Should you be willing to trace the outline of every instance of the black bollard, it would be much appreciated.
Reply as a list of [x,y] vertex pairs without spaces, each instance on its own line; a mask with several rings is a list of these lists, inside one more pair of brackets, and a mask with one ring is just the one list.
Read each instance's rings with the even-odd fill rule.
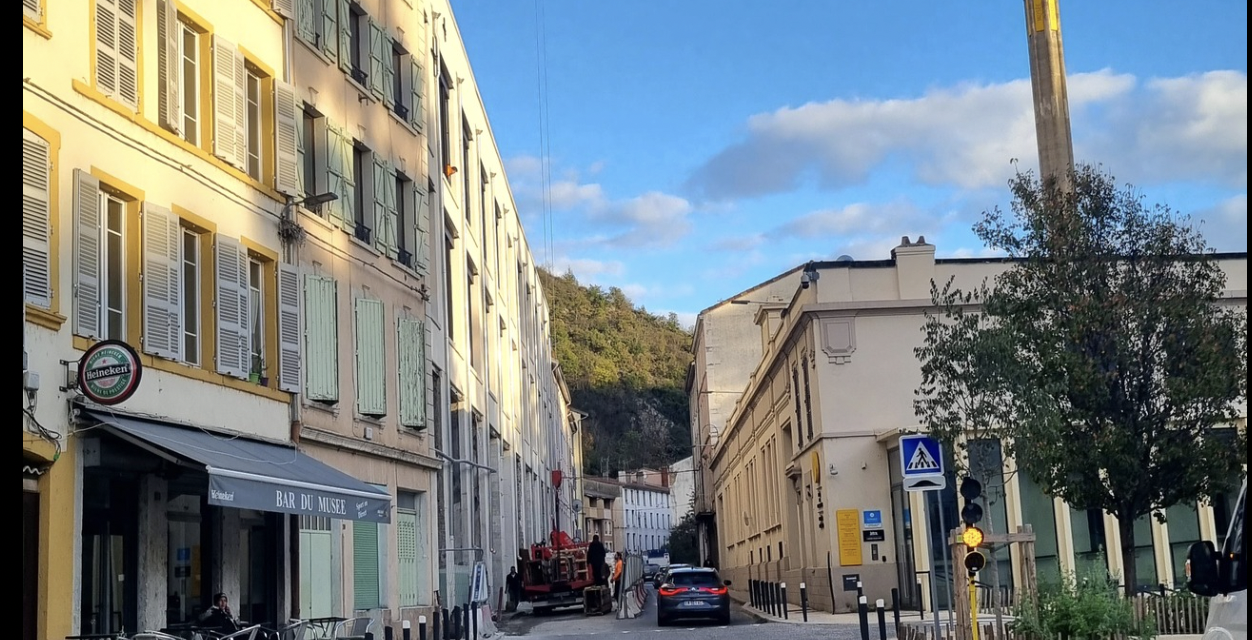
[[774,614],[777,618],[782,616],[782,605],[779,588],[779,584],[775,582],[771,583],[773,603],[774,601]]
[[801,612],[802,612],[802,618],[804,622],[808,622],[808,603],[806,583],[802,582],[800,584]]
[[858,614],[861,636],[861,640],[870,640],[867,606],[867,601],[865,596],[858,596]]
[[748,591],[749,605],[753,607],[757,607],[756,596],[755,579],[749,579],[748,587]]
[[418,640],[427,640],[427,620],[426,616],[419,616],[418,621]]
[[899,592],[898,588],[892,588],[891,590],[892,608],[895,635],[898,639],[900,635],[900,605]]
[[364,635],[364,640],[375,640],[374,633],[371,631],[367,631]]
[[785,620],[789,618],[789,603],[787,595],[786,583],[782,582],[780,585],[780,599],[782,611],[782,616]]
[[770,614],[777,617],[777,606],[775,588],[775,584],[772,582],[766,582],[767,600]]
[[878,625],[880,638],[878,640],[886,640],[886,630],[885,605],[883,599],[876,599],[876,608]]
[[478,638],[478,621],[479,603],[475,601],[471,603],[470,626],[472,632],[469,638],[476,639]]
[[856,589],[858,598],[864,596],[863,582],[859,580],[856,583]]
[[461,640],[468,640],[470,637],[470,606],[467,602],[462,608],[462,619],[461,634],[460,636]]
[[394,640],[394,632],[392,626],[385,626],[384,629],[384,640]]
[[411,640],[411,622],[405,619],[402,623],[401,640]]
[[433,633],[435,640],[448,640],[449,618],[449,611],[445,608],[441,608],[437,614],[435,628]]

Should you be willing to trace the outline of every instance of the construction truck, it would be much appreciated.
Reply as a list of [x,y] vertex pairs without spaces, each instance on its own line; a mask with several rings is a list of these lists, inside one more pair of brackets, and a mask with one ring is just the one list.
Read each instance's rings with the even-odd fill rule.
[[588,564],[588,544],[576,543],[564,531],[553,531],[549,543],[541,543],[519,550],[519,563],[522,582],[522,600],[530,603],[536,615],[543,615],[559,607],[582,606],[584,590],[594,584],[593,574]]

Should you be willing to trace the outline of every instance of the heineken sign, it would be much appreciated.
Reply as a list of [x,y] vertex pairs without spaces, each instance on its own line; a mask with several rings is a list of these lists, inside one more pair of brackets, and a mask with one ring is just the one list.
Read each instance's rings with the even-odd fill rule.
[[114,405],[123,402],[131,397],[138,388],[142,372],[142,366],[134,349],[123,341],[107,340],[98,343],[87,350],[79,360],[78,373],[78,389],[90,400],[103,405]]

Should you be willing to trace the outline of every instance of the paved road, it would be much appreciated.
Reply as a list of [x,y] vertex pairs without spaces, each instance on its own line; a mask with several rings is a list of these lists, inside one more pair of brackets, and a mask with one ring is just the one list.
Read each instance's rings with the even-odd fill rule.
[[617,620],[615,614],[589,617],[574,609],[560,611],[554,614],[539,617],[524,615],[511,619],[503,629],[511,637],[522,637],[535,640],[563,640],[619,637],[625,640],[764,640],[772,638],[783,640],[832,640],[860,640],[858,627],[819,625],[806,626],[776,623],[759,623],[735,606],[730,626],[696,622],[683,622],[664,627],[657,627],[654,598],[651,594],[642,616],[635,619]]

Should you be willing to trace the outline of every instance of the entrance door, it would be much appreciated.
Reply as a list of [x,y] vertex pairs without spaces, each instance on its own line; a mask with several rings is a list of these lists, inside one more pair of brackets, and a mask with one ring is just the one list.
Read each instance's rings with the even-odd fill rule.
[[920,607],[918,590],[916,586],[916,576],[913,549],[913,533],[908,493],[903,490],[902,484],[892,484],[891,491],[898,578],[898,586],[902,608],[912,610]]
[[23,640],[36,640],[38,629],[37,611],[38,593],[39,513],[40,508],[39,493],[32,491],[23,491],[23,520],[22,563],[23,567],[22,586]]
[[113,633],[127,629],[134,630],[137,625],[137,590],[140,577],[137,573],[137,484],[134,480],[87,471],[84,480],[84,496],[82,544],[81,633]]

